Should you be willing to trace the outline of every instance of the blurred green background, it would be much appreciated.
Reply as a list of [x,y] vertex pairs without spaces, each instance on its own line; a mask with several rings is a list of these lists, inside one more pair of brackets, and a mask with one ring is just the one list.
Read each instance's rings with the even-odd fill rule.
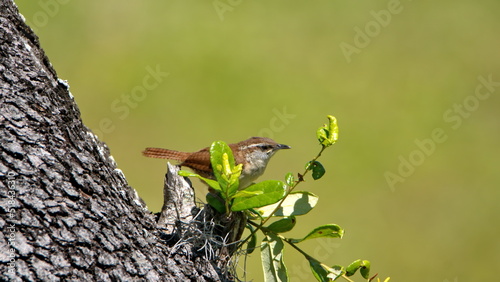
[[[68,80],[86,125],[96,132],[108,144],[115,159],[129,181],[155,213],[161,208],[165,161],[141,157],[141,150],[150,146],[192,151],[208,146],[214,139],[235,142],[257,135],[265,135],[294,148],[275,155],[262,179],[283,179],[285,172],[302,172],[304,164],[320,150],[315,137],[316,128],[326,122],[326,114],[336,115],[340,128],[340,141],[324,154],[322,161],[328,171],[320,181],[309,180],[299,188],[320,195],[318,206],[309,215],[298,219],[297,228],[288,236],[299,237],[320,224],[337,223],[347,230],[342,240],[318,240],[304,243],[304,249],[328,264],[346,265],[358,258],[371,260],[373,272],[396,281],[494,281],[500,264],[500,182],[499,159],[500,125],[499,121],[500,95],[500,1],[486,1],[198,1],[97,1],[17,0],[20,11],[39,36],[41,43],[60,78]],[[285,261],[293,281],[313,281],[304,259],[291,248],[287,248]],[[246,280],[262,281],[259,257],[256,252],[248,259]],[[196,181],[197,196],[202,198],[206,188]],[[435,130],[440,130],[441,136],[433,136]]]

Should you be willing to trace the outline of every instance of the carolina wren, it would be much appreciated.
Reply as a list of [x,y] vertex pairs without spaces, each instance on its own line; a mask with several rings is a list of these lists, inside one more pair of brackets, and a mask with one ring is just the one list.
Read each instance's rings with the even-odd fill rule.
[[[266,167],[271,157],[280,149],[290,149],[289,145],[280,144],[269,138],[259,137],[253,137],[238,143],[229,144],[234,156],[236,164],[243,164],[242,172],[240,176],[240,189],[247,187],[260,176],[264,173]],[[210,153],[208,147],[192,153],[159,148],[147,148],[143,151],[143,155],[147,157],[168,159],[180,161],[180,165],[187,167],[204,177],[214,179],[214,175],[210,161]]]

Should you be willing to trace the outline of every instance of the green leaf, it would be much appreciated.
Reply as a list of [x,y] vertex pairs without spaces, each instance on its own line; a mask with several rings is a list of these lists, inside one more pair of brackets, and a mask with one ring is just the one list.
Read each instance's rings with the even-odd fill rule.
[[360,272],[363,278],[368,279],[370,278],[370,269],[371,263],[369,261],[365,260],[363,260],[363,265],[360,269]]
[[370,267],[370,262],[366,260],[364,260],[358,259],[349,265],[346,269],[346,276],[350,276],[354,275],[357,270],[360,269],[360,274],[361,274],[363,278],[367,279],[371,278],[369,277]]
[[208,193],[206,196],[207,203],[220,213],[225,213],[226,209],[224,202],[219,198],[211,193]]
[[345,270],[343,266],[337,265],[335,265],[331,267],[328,276],[331,280],[335,280],[345,274]]
[[331,140],[331,141],[335,142],[338,140],[339,136],[339,130],[337,120],[334,116],[330,115],[327,116],[327,117],[329,121],[329,127],[328,129],[330,134],[329,137]]
[[318,141],[322,144],[323,144],[324,140],[327,140],[328,136],[327,138],[328,133],[325,127],[319,127],[316,133]]
[[294,216],[290,216],[292,217],[287,217],[274,222],[267,227],[265,228],[273,232],[278,233],[282,233],[290,231],[295,226],[296,222],[296,220]]
[[325,170],[323,166],[320,162],[316,161],[314,161],[312,171],[312,176],[314,180],[316,180],[320,178],[325,174]]
[[[231,175],[237,173],[237,169],[232,151],[226,143],[222,141],[216,141],[211,144],[210,150],[210,159],[214,174],[215,178],[220,185],[224,198],[227,194],[229,197],[238,189],[239,183],[238,178],[234,179]],[[236,181],[231,184],[230,180]],[[239,166],[240,172],[241,174],[241,166]]]
[[325,174],[325,170],[322,164],[318,161],[311,161],[306,164],[306,169],[308,170],[312,170],[312,176],[314,180],[316,180],[320,178]]
[[327,282],[331,280],[328,277],[328,273],[325,268],[324,269],[321,263],[314,259],[310,258],[308,259],[309,263],[313,274],[317,280],[323,282]]
[[245,198],[254,196],[263,194],[263,191],[253,191],[241,190],[237,192],[233,196],[233,198]]
[[268,180],[257,183],[245,188],[245,191],[250,192],[262,192],[262,194],[254,195],[256,196],[235,198],[231,207],[231,211],[240,211],[264,206],[275,203],[282,199],[285,193],[285,186],[283,182],[274,180]]
[[[319,198],[315,194],[308,192],[301,191],[297,191],[289,194],[282,204],[280,209],[278,209],[274,216],[296,216],[305,214],[312,210],[317,203]],[[271,216],[271,212],[276,208],[277,204],[266,206],[255,209],[263,217],[267,217]]]
[[[234,166],[234,157],[232,153],[232,151],[226,143],[222,141],[216,141],[211,144],[210,150],[209,148],[210,154],[210,159],[212,167],[213,168],[217,168],[217,165],[222,165],[222,157],[225,152],[228,156],[228,160],[230,165]],[[214,171],[215,178],[219,181],[219,179],[222,179],[222,170],[216,169],[213,169]]]
[[368,279],[370,278],[370,262],[366,260],[364,260],[365,264],[364,267],[363,265],[359,271],[359,274],[360,272],[362,277],[363,275],[363,278]]
[[306,257],[310,263],[311,271],[318,281],[333,281],[342,276],[345,272],[344,268],[341,266],[336,265],[332,267],[329,267],[310,257]]
[[318,227],[314,229],[307,235],[304,238],[300,239],[291,239],[292,244],[293,243],[297,243],[302,242],[302,241],[311,239],[324,237],[333,238],[342,238],[344,230],[339,226],[335,224],[327,224]]
[[237,166],[230,165],[229,161],[229,157],[227,153],[223,153],[222,158],[222,165],[218,165],[217,167],[221,169],[222,173],[222,175],[221,175],[225,182],[224,183],[228,182],[227,187],[227,197],[230,198],[235,194],[239,187],[239,176],[241,175],[242,169],[242,164],[236,165]]
[[292,187],[295,183],[295,181],[294,177],[292,173],[287,173],[285,177],[285,183],[286,183],[288,187]]
[[257,238],[256,233],[253,233],[254,231],[254,229],[252,225],[248,224],[246,226],[250,231],[253,235],[252,236],[248,242],[247,247],[247,254],[252,254],[256,247]]
[[221,188],[218,182],[214,180],[203,177],[195,173],[190,172],[182,170],[181,169],[178,173],[178,175],[185,177],[196,177],[203,181],[204,182],[209,186],[218,191],[221,191]]
[[261,257],[264,275],[264,280],[269,282],[288,281],[288,273],[285,265],[283,259],[283,249],[284,245],[281,239],[276,235],[272,233],[268,233],[262,242],[261,249]]
[[257,219],[264,220],[264,219],[256,209],[248,209],[248,214],[247,212],[249,219]]
[[198,174],[183,170],[179,170],[178,173],[179,176],[186,177],[201,177]]
[[331,146],[332,145],[338,140],[339,132],[337,121],[335,117],[330,115],[327,116],[329,123],[318,129],[316,133],[318,141],[320,142],[322,146],[327,147]]

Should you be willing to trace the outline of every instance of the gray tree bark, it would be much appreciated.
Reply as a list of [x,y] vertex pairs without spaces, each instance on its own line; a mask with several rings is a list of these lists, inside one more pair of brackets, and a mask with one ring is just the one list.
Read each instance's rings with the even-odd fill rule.
[[[181,244],[189,229],[191,233],[204,232],[198,225],[177,229],[168,226],[178,226],[176,221],[199,219],[200,213],[190,215],[184,210],[176,217],[169,216],[179,210],[170,205],[163,214],[159,226],[156,216],[150,213],[133,188],[129,186],[123,174],[114,161],[107,146],[103,143],[82,123],[79,110],[65,81],[60,80],[41,47],[37,37],[24,22],[12,0],[0,0],[0,229],[0,280],[25,281],[54,281],[65,280],[88,281],[133,281],[137,280],[160,281],[217,281],[229,279],[228,273],[220,270],[221,265],[213,255],[200,250],[196,244]],[[198,213],[193,201],[191,206],[184,207]],[[179,193],[189,193],[185,185]],[[205,212],[201,221],[208,220]]]

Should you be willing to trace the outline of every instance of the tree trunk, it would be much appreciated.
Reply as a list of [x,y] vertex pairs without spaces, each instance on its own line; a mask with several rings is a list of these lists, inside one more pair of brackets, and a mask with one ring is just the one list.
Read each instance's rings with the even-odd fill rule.
[[[168,216],[173,212],[178,212],[177,206],[167,205],[157,226],[157,216],[150,213],[133,188],[129,186],[123,174],[112,158],[107,147],[81,122],[79,110],[66,82],[59,79],[39,44],[38,38],[24,22],[12,0],[0,0],[0,200],[0,280],[51,281],[66,280],[89,281],[143,280],[156,281],[174,280],[217,281],[231,279],[228,273],[222,270],[224,265],[214,260],[213,253],[201,250],[199,245],[188,240],[188,231],[194,234],[205,231],[197,223],[186,228],[169,228],[184,220],[208,221],[209,213],[198,210],[191,201],[187,202],[177,217]],[[181,198],[192,187],[180,185]],[[199,213],[189,215],[185,210]]]

